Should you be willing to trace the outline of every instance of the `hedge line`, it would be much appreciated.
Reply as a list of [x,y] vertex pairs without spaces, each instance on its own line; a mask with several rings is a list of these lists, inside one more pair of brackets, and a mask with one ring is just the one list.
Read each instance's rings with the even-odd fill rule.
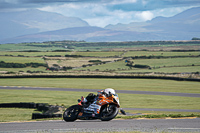
[[39,104],[33,103],[2,103],[1,105],[0,103],[0,108],[36,108],[40,105]]
[[63,114],[45,114],[37,113],[33,113],[32,115],[32,119],[37,119],[50,118],[60,117],[61,119],[62,115]]
[[32,113],[32,119],[50,118],[58,117],[62,117],[62,114],[55,114],[53,113],[59,111],[58,106],[53,106],[46,103],[25,103],[21,102],[19,103],[2,103],[0,104],[0,108],[27,108],[38,109],[36,110],[40,111],[44,113]]
[[31,66],[32,67],[36,68],[40,66],[48,67],[47,66],[47,64],[43,63],[32,63],[34,62],[28,63],[23,63],[25,64],[21,63],[7,63],[3,61],[0,61],[0,68],[23,68]]
[[[174,58],[183,58],[196,57],[200,57],[200,55],[196,55],[186,56],[155,56],[149,55],[151,56],[133,56],[130,58],[135,59],[161,59]],[[129,57],[124,57],[124,59],[125,59]]]
[[200,81],[200,79],[188,78],[167,76],[161,76],[157,75],[159,76],[151,75],[140,75],[142,76],[138,75],[116,75],[112,76],[108,75],[23,75],[7,76],[7,75],[5,76],[1,75],[0,78],[125,78],[130,79],[128,78],[136,79],[134,78],[145,79],[163,79],[170,80],[187,81]]

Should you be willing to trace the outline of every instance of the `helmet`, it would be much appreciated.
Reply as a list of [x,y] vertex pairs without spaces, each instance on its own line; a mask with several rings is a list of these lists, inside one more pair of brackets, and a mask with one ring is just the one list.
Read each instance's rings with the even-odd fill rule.
[[111,94],[110,93],[114,95],[115,95],[115,90],[111,88],[107,88],[107,90],[106,88],[104,92],[107,94]]

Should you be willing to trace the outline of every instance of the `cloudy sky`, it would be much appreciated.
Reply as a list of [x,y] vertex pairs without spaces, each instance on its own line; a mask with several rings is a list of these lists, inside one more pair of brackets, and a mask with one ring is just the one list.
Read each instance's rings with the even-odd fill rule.
[[200,0],[0,0],[0,12],[15,11],[30,9],[37,9],[45,11],[54,12],[59,13],[65,16],[78,17],[88,22],[92,26],[98,26],[103,27],[109,24],[115,24],[120,23],[127,24],[131,22],[141,22],[149,20],[157,16],[161,16],[168,17],[172,16],[185,10],[194,7],[200,7]]

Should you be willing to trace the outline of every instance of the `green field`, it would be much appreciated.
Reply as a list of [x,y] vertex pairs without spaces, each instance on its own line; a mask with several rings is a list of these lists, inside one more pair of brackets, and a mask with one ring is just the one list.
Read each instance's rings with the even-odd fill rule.
[[[74,69],[63,70],[63,69],[48,71],[44,66],[36,67],[38,68],[28,66],[24,68],[0,68],[0,73],[4,74],[7,72],[15,72],[15,74],[26,74],[30,75],[33,73],[27,73],[27,71],[37,72],[35,71],[44,72],[43,75],[54,74],[61,74],[65,75],[70,74],[74,75],[83,73],[90,74],[97,74],[104,72],[111,75],[118,74],[135,74],[140,73],[142,75],[148,72],[154,75],[154,73],[161,73],[159,76],[176,73],[173,76],[199,78],[200,66],[200,51],[200,42],[198,41],[193,42],[189,41],[170,41],[118,42],[86,42],[64,41],[58,41],[56,42],[32,43],[8,44],[0,44],[0,62],[9,63],[19,63],[23,64],[28,63],[46,63],[50,67],[56,67],[60,68],[65,67],[73,67]],[[113,88],[117,91],[118,90],[155,91],[162,92],[196,93],[200,95],[200,82],[151,79],[99,78],[10,78],[6,79],[1,77],[0,82],[0,86],[16,86],[45,87],[63,88],[94,89],[101,90],[107,88]],[[5,88],[0,90],[0,103],[24,102],[47,103],[55,105],[57,104],[62,105],[69,106],[77,103],[77,99],[88,94],[87,92],[65,91],[50,91],[28,90],[10,90]],[[151,95],[119,94],[121,105],[124,108],[150,108],[173,109],[200,109],[200,98],[171,96]],[[11,121],[25,121],[31,119],[31,113],[36,111],[31,109],[10,109],[0,108],[0,122]],[[171,113],[175,114],[179,113],[184,114],[194,113],[199,114],[194,112],[171,112],[137,111],[127,111],[131,113],[145,113],[158,114],[163,113],[167,114]],[[137,68],[133,66],[136,64],[149,66],[149,68]],[[126,60],[133,62],[132,66],[128,66]],[[38,51],[36,52],[22,52],[24,51]],[[56,50],[63,52],[52,52]]]
[[34,111],[34,109],[24,109],[16,108],[18,109],[14,108],[0,108],[0,122],[5,122],[18,121],[16,122],[22,121],[26,121],[31,120],[32,114]]
[[153,49],[162,50],[180,49],[180,47],[185,49],[188,50],[188,47],[186,46],[190,46],[193,48],[191,49],[199,50],[198,47],[200,43],[199,41],[145,41],[125,42],[89,42],[63,41],[54,41],[53,42],[33,43],[35,42],[29,43],[9,44],[0,44],[0,51],[26,51],[30,50],[43,51],[65,50],[82,51],[101,51],[120,50],[118,49],[125,50],[130,49],[135,50],[139,50],[137,49],[144,50],[144,49],[147,50],[152,49],[153,46],[155,48]]
[[38,57],[47,56],[53,56],[57,55],[64,56],[68,54],[71,54],[71,52],[15,52],[5,51],[1,51],[0,54],[2,56],[21,56],[19,55],[26,56],[33,56],[37,57],[38,55]]
[[4,56],[0,56],[0,61],[3,61],[9,63],[13,63],[11,62],[16,63],[32,63],[30,62],[37,63],[44,63],[44,60],[40,57],[12,57]]
[[6,71],[11,72],[17,72],[15,73],[19,72],[23,72],[22,71],[24,72],[31,71],[37,71],[50,72],[46,70],[46,67],[39,67],[35,68],[31,67],[27,67],[25,68],[0,68],[0,71],[4,72],[8,72]]
[[137,68],[126,66],[126,65],[125,61],[121,61],[105,64],[100,65],[96,66],[93,66],[85,68],[77,69],[80,70],[86,70],[91,69],[89,70],[94,71],[98,69],[100,71],[107,71],[112,70],[116,72],[163,72],[170,73],[179,72],[177,73],[184,72],[198,72],[200,69],[200,62],[199,58],[170,58],[166,59],[141,59],[129,60],[134,62],[134,64],[132,65],[138,64],[143,65],[147,65],[151,67],[153,69],[148,69]]
[[105,78],[54,78],[12,78],[10,79],[0,79],[0,86],[22,86],[39,87],[68,88],[89,89],[99,89],[99,90],[111,87],[117,90],[130,90],[145,91],[149,91],[170,92],[191,93],[200,93],[200,87],[199,89],[200,84],[199,82],[183,81],[185,82],[179,81],[170,80],[152,79],[117,79],[111,78],[113,79]]
[[[134,73],[143,72],[147,72],[151,73],[153,72],[157,73],[155,72],[160,73],[180,73],[180,75],[183,75],[185,73],[194,72],[192,73],[199,72],[200,68],[200,66],[188,66],[186,67],[166,67],[151,69],[144,69],[134,68],[127,70],[122,70],[117,72],[120,73]],[[198,77],[198,74],[197,75]]]
[[[120,51],[103,51],[101,48],[101,51],[82,51],[60,52],[20,52],[2,51],[0,54],[0,61],[3,61],[7,63],[28,63],[32,62],[39,63],[46,63],[50,67],[54,67],[55,65],[61,67],[69,67],[76,68],[68,71],[93,71],[93,72],[98,71],[102,71],[119,73],[148,72],[173,73],[199,73],[200,67],[200,62],[199,58],[200,52],[198,51],[187,51],[183,52],[179,51],[180,52],[168,51],[152,51],[154,50],[148,51],[141,51],[123,50],[117,49]],[[39,71],[52,72],[50,71],[44,71],[47,69],[44,67],[38,68],[0,68],[0,72],[1,70],[3,74],[5,71],[12,72],[16,72],[23,71],[25,72],[29,70],[32,71]],[[58,42],[58,44],[49,44],[45,43],[37,44],[32,43],[30,44],[18,44],[20,46],[42,47],[42,45],[51,47],[55,46],[59,47],[64,44]],[[134,67],[135,64],[146,65],[150,67],[150,69],[143,69]],[[110,61],[110,63],[101,63],[97,64],[89,62],[91,60],[99,60],[103,62],[107,62]],[[125,62],[126,58],[130,61],[134,62],[132,67],[128,66]],[[65,57],[65,55],[73,56],[71,57]],[[6,44],[8,45],[17,45],[17,44]],[[114,43],[110,46],[115,46]],[[118,46],[120,43],[115,44]],[[5,44],[1,44],[0,47]],[[83,43],[86,47],[88,46]],[[96,47],[97,45],[92,44]],[[137,44],[133,46],[138,46]],[[81,43],[74,44],[76,45]],[[129,58],[131,57],[136,59]],[[185,46],[190,47],[186,45],[185,45]],[[47,56],[44,58],[42,57]]]
[[[60,47],[51,46],[47,47],[49,46],[43,47],[39,47],[42,45],[47,45],[49,44],[39,43],[20,43],[18,44],[1,44],[0,47],[0,51],[27,51],[31,50],[42,51],[46,51],[61,50],[65,50],[65,48],[63,48],[59,46]],[[36,46],[32,46],[32,44],[34,45]]]
[[53,66],[53,64],[56,64],[60,66],[64,66],[69,67],[67,66],[74,67],[82,67],[84,65],[95,64],[95,62],[89,62],[93,60],[98,60],[102,62],[112,62],[121,58],[111,58],[95,57],[75,57],[77,58],[69,57],[46,57],[46,61],[48,64],[48,66]]
[[200,54],[200,52],[199,51],[193,52],[179,52],[161,51],[106,51],[108,52],[102,51],[97,51],[79,52],[80,51],[74,52],[40,52],[21,52],[1,51],[0,54],[2,56],[18,56],[22,55],[25,56],[40,56],[38,57],[47,56],[53,56],[58,55],[62,56],[69,55],[76,55],[87,56],[104,57],[108,57],[121,56],[126,57],[143,56],[161,56],[165,57],[172,56],[188,56],[190,57],[195,56],[199,56]]
[[[63,104],[67,106],[77,104],[77,99],[80,99],[81,96],[87,96],[88,92],[82,92],[60,91],[41,91],[35,90],[37,91],[31,90],[0,90],[1,98],[0,103],[28,102],[43,103],[48,103],[54,105],[58,104],[59,105]],[[149,95],[128,94],[119,94],[120,102],[122,107],[125,108],[147,108],[176,109],[200,109],[200,98],[181,97],[175,96],[159,96],[153,95],[155,96]]]
[[200,58],[171,58],[167,59],[145,59],[133,60],[134,62],[134,64],[139,64],[148,65],[152,67],[160,67],[175,66],[185,66],[190,65],[188,66],[196,65],[200,65]]
[[128,57],[141,56],[161,56],[165,57],[170,56],[196,56],[200,55],[200,52],[177,52],[161,51],[129,51],[125,53],[124,56],[124,57]]
[[97,52],[73,52],[72,55],[76,55],[87,56],[102,57],[112,57],[117,56],[115,57],[119,57],[125,52],[117,51],[109,51],[105,52],[103,51],[99,51]]
[[[40,79],[34,78],[21,79],[0,79],[0,86],[18,86],[49,87],[72,88],[95,89],[101,90],[110,87],[114,88],[116,90],[129,90],[152,91],[171,92],[194,93],[200,93],[199,82],[179,81],[166,80],[132,79],[85,79],[77,78],[73,79],[69,78],[49,78],[45,79],[45,78]],[[64,105],[67,107],[71,105],[77,104],[77,99],[80,99],[81,96],[87,96],[88,92],[64,91],[51,91],[29,90],[10,90],[5,88],[0,90],[0,103],[32,102],[39,103],[48,103],[54,105]],[[119,93],[120,103],[122,108],[149,108],[172,109],[193,109],[200,110],[200,98],[184,97],[174,96],[170,96],[135,94],[123,94]],[[31,113],[36,112],[32,109],[10,109],[0,108],[0,122],[13,121],[24,121],[31,120]],[[200,115],[199,113],[193,112],[170,112],[156,111],[158,112],[150,111],[131,111],[127,110],[127,112],[134,113],[140,113],[161,114],[191,114],[195,114]]]
[[[199,72],[200,68],[200,62],[199,57],[184,57],[179,58],[153,59],[129,59],[129,61],[134,61],[133,65],[138,64],[143,65],[147,65],[151,67],[151,69],[145,69],[130,67],[126,65],[125,60],[119,61],[115,61],[121,58],[106,57],[107,56],[113,56],[117,55],[117,52],[109,53],[109,51],[106,55],[105,52],[97,52],[93,52],[94,55],[90,55],[95,57],[95,53],[96,53],[96,58],[88,57],[81,57],[77,58],[69,57],[46,57],[46,62],[49,66],[53,66],[53,64],[57,64],[58,66],[75,67],[81,67],[84,65],[94,64],[88,61],[93,60],[99,60],[103,62],[106,61],[110,61],[110,63],[103,64],[75,69],[70,71],[78,70],[91,71],[112,71],[121,73],[124,72],[128,73],[129,72],[156,72],[173,73],[178,72],[176,73],[189,72]],[[7,63],[31,63],[29,62],[38,63],[45,63],[45,60],[41,57],[20,57],[4,56],[0,56],[0,61],[3,61]],[[0,68],[0,71],[15,71],[13,72],[22,71],[26,71],[31,69],[29,68]],[[45,71],[45,67],[41,68],[30,68],[32,69],[30,70]],[[82,53],[86,53],[82,55],[86,56],[90,54],[90,52],[84,52]],[[35,53],[34,54],[38,52],[33,52],[33,53],[29,53],[29,55]],[[57,52],[53,55],[59,55],[59,52],[57,54]],[[60,54],[62,56],[64,56],[62,51]],[[53,54],[51,52],[47,54],[49,55]],[[104,56],[107,58],[103,58],[103,54]],[[39,55],[40,51],[39,53],[36,55]],[[102,57],[97,57],[100,56]]]
[[[0,56],[0,61],[3,61],[7,63],[18,63],[22,64],[29,63],[45,63],[44,59],[43,59],[40,57],[18,57],[4,56]],[[20,68],[11,68],[13,67],[7,68],[1,68],[0,66],[0,70],[2,73],[7,72],[20,72],[25,71],[23,72],[32,71],[41,71],[45,72],[46,71],[46,67],[42,66],[36,67],[32,67],[28,66],[30,67]]]

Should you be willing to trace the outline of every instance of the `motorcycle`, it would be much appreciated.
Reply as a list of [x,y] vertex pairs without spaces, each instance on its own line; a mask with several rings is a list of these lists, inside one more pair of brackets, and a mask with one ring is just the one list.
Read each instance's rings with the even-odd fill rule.
[[[109,93],[110,94],[106,96],[105,92],[103,91],[98,91],[98,94],[93,103],[86,107],[83,102],[84,98],[83,96],[81,100],[79,98],[78,103],[79,101],[78,105],[75,105],[71,106],[64,111],[63,115],[63,119],[67,122],[72,122],[78,119],[85,120],[99,119],[102,121],[109,121],[116,117],[119,111],[120,106],[119,99],[118,95]],[[126,115],[125,111],[122,109],[120,109],[121,113],[125,115]]]

